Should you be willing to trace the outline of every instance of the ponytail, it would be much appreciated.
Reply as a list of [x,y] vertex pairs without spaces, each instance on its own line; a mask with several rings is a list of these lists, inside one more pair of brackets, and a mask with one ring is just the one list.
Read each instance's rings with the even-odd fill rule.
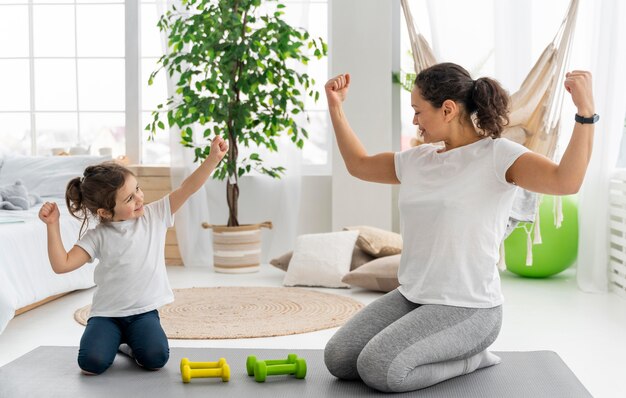
[[475,81],[471,96],[471,101],[474,105],[473,110],[475,113],[476,127],[485,132],[485,135],[489,135],[493,138],[499,138],[505,126],[509,123],[508,113],[509,111],[509,96],[497,81],[483,76]]
[[440,63],[427,68],[418,74],[415,81],[415,85],[419,90],[421,96],[435,107],[440,108],[445,100],[451,100],[463,105],[470,119],[474,121],[476,128],[480,130],[483,135],[498,138],[509,121],[508,117],[509,107],[509,97],[507,93],[496,80],[484,77],[474,81],[467,70],[454,63]]
[[88,218],[88,213],[83,202],[83,196],[81,191],[82,177],[76,177],[69,181],[66,188],[65,199],[68,210],[72,216],[82,221],[81,227],[79,233],[79,238],[83,236],[83,231],[87,229],[89,224]]

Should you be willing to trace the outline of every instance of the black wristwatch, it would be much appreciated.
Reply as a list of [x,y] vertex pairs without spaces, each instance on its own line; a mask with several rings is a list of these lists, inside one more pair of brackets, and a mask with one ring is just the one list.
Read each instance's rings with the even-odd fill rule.
[[584,117],[577,114],[575,116],[575,121],[582,124],[592,124],[596,123],[599,119],[599,115],[598,114],[594,114],[590,117]]

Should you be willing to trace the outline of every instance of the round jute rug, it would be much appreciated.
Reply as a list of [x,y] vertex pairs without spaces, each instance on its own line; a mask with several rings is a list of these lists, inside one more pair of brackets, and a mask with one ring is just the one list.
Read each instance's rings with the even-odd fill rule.
[[[280,336],[316,331],[340,326],[362,308],[363,304],[347,297],[298,288],[244,287],[215,287],[205,288],[174,289],[175,301],[159,310],[162,325],[168,338],[175,339],[229,339]],[[77,309],[73,317],[81,324],[85,326],[89,317],[90,305]]]

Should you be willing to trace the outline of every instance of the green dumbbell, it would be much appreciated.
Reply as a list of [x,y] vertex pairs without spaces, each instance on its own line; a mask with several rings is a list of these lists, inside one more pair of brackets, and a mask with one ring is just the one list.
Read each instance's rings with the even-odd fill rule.
[[[297,354],[288,354],[287,359],[275,360],[265,360],[266,365],[274,365],[283,364],[294,363],[297,358]],[[247,356],[246,368],[248,376],[253,376],[256,362],[257,362],[257,358],[254,356]]]
[[307,369],[306,362],[303,358],[298,358],[296,354],[289,354],[287,359],[258,361],[255,356],[248,356],[246,364],[246,369],[249,376],[254,375],[256,382],[265,382],[267,375],[289,375],[293,374],[298,379],[305,379]]

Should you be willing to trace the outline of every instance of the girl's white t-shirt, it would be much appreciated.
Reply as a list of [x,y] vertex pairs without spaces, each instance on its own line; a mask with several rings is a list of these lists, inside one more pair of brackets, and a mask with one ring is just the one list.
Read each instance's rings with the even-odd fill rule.
[[145,206],[144,215],[139,218],[125,221],[103,223],[88,231],[76,244],[85,250],[93,259],[98,258],[99,262],[94,271],[94,281],[97,287],[94,294],[90,316],[122,317],[149,312],[175,300],[167,277],[164,256],[166,229],[174,225],[174,217],[171,213],[169,195]]
[[506,181],[505,173],[518,157],[529,150],[525,147],[506,139],[485,138],[471,144],[439,153],[440,147],[426,144],[394,154],[396,176],[401,182],[399,195],[400,226],[403,239],[403,248],[398,275],[400,284],[399,291],[410,301],[422,304],[438,304],[464,307],[487,308],[498,306],[503,302],[498,271],[496,265],[499,259],[499,247],[502,242],[517,187]]

